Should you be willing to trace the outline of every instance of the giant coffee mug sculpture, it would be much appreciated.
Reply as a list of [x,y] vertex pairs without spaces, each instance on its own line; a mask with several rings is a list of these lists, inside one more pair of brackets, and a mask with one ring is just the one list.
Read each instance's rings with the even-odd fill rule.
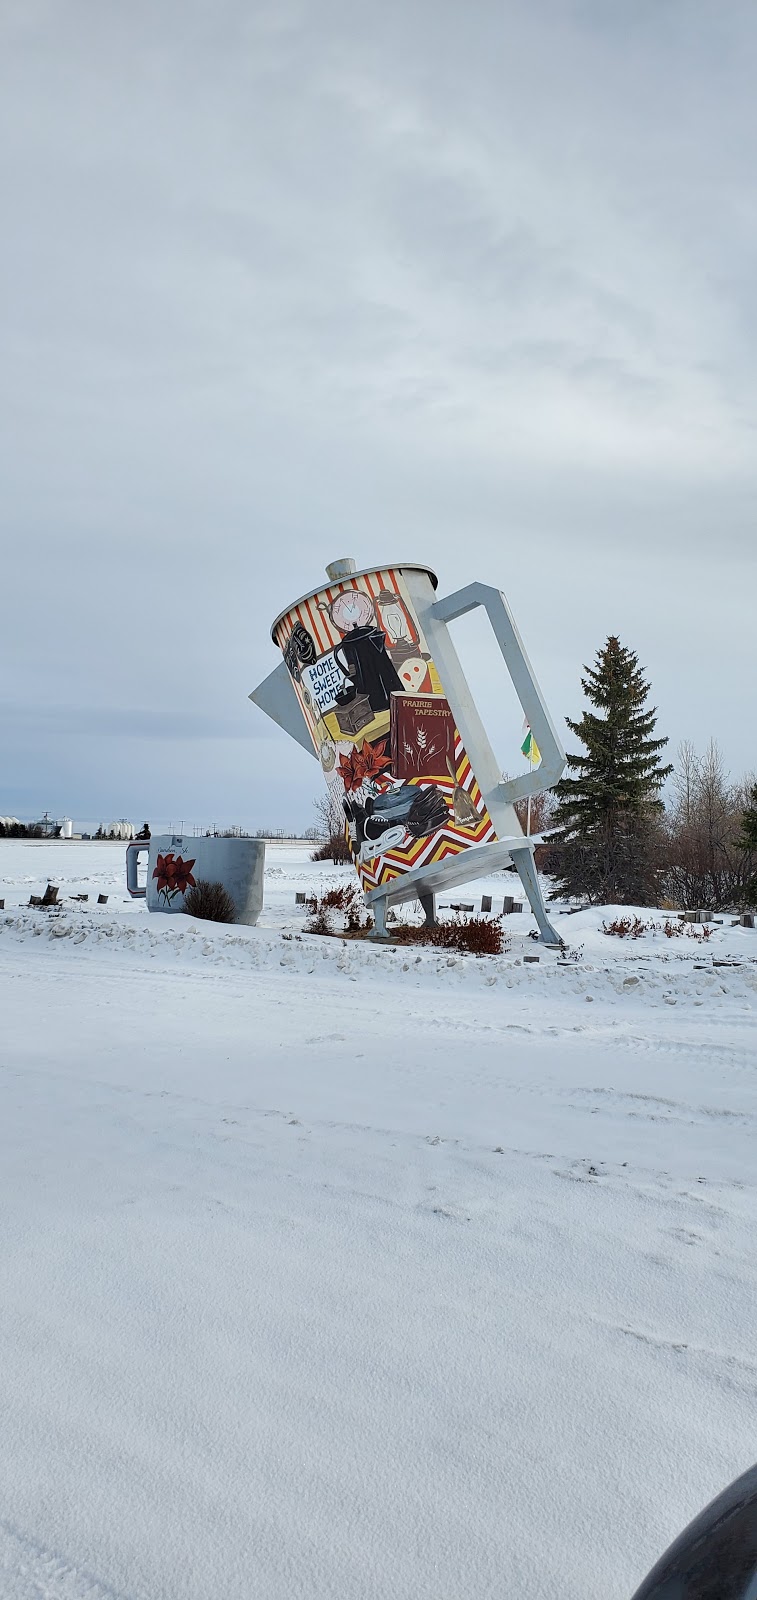
[[[262,908],[265,859],[265,844],[264,840],[233,837],[193,836],[178,833],[153,836],[149,841],[134,840],[126,848],[127,889],[132,898],[146,898],[148,911],[179,912],[184,911],[186,891],[201,880],[222,883],[233,901],[238,923],[255,926]],[[138,879],[139,855],[148,852],[146,885],[140,885]]]
[[[565,756],[504,595],[478,582],[438,600],[436,576],[428,567],[404,564],[359,571],[347,558],[327,567],[328,585],[298,600],[279,615],[270,630],[285,659],[249,697],[320,762],[329,789],[345,818],[352,855],[378,936],[386,933],[386,909],[391,904],[418,898],[429,921],[434,919],[434,895],[514,863],[545,941],[560,942],[548,919],[534,866],[532,842],[524,836],[513,802],[554,785],[564,769]],[[486,611],[512,682],[541,753],[541,766],[512,780],[504,781],[450,636],[448,623],[479,606]]]

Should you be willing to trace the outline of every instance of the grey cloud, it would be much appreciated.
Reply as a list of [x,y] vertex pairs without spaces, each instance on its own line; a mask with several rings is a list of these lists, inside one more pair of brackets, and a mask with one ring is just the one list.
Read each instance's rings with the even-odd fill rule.
[[111,738],[118,740],[152,741],[199,744],[207,741],[260,739],[264,732],[257,718],[241,715],[235,719],[219,713],[194,713],[176,709],[100,707],[32,706],[0,705],[0,737],[25,737],[37,740],[51,735],[73,737],[81,740]]

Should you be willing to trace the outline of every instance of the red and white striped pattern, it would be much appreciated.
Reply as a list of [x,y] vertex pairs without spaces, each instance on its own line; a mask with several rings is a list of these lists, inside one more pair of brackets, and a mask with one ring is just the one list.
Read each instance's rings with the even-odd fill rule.
[[[296,621],[300,622],[313,637],[319,655],[327,653],[343,640],[343,635],[334,625],[327,610],[319,608],[319,601],[325,608],[341,593],[350,588],[364,592],[372,599],[378,625],[381,626],[380,610],[376,603],[380,592],[384,590],[394,593],[403,604],[414,634],[419,634],[412,608],[398,572],[390,568],[365,575],[341,580],[291,609],[277,626],[276,641],[283,653]],[[419,648],[425,649],[425,643],[419,640]]]

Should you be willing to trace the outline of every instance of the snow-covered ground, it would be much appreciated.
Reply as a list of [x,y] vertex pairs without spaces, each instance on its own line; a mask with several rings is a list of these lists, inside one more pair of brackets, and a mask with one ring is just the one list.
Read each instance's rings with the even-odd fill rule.
[[[530,915],[508,918],[508,953],[483,960],[307,937],[294,893],[350,874],[308,862],[305,847],[269,845],[265,911],[258,929],[210,928],[183,917],[152,916],[125,896],[122,845],[0,843],[0,1090],[0,1417],[0,1595],[18,1600],[486,1600],[625,1600],[664,1546],[693,1513],[756,1455],[757,934],[724,924],[710,938],[606,938],[600,911],[561,918],[560,929],[581,959],[568,965],[529,940]],[[24,909],[50,878],[69,897],[60,915]],[[501,875],[466,896],[511,894],[518,882]]]

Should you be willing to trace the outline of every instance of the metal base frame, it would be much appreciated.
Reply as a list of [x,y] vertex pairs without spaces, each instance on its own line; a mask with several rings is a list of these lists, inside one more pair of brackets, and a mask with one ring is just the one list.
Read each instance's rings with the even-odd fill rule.
[[523,835],[463,851],[459,855],[428,866],[415,869],[365,894],[365,903],[374,916],[374,929],[369,937],[383,941],[390,937],[386,924],[386,914],[389,906],[416,900],[421,903],[427,925],[432,926],[436,923],[434,896],[502,869],[512,862],[516,869],[540,931],[541,940],[546,944],[560,946],[563,942],[549,920],[534,863],[533,846]]

